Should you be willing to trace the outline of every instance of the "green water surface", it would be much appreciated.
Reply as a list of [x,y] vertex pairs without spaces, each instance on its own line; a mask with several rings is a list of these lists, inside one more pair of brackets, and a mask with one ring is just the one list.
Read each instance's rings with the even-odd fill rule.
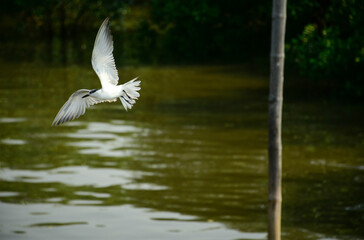
[[[268,77],[262,73],[253,73],[243,66],[159,67],[119,67],[120,82],[125,82],[139,75],[142,82],[141,97],[130,112],[124,111],[120,102],[93,106],[79,119],[58,127],[50,127],[53,119],[61,106],[75,90],[83,88],[91,89],[101,87],[91,66],[50,67],[43,64],[21,64],[0,62],[0,239],[6,239],[183,239],[229,240],[248,239],[267,239],[267,109]],[[290,85],[287,78],[286,96],[284,105],[283,132],[283,195],[282,228],[283,239],[364,239],[364,155],[363,106],[355,103],[331,103],[299,86]]]

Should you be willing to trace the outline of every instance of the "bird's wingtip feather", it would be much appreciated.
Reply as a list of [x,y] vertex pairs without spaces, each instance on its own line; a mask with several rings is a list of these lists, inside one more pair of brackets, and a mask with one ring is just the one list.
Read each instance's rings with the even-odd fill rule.
[[108,17],[106,17],[105,20],[104,20],[102,25],[105,25],[103,24],[108,25],[109,24],[110,18]]

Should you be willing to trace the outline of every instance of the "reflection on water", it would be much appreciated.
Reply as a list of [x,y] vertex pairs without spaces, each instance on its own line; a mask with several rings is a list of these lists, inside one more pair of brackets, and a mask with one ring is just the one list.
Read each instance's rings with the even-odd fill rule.
[[[136,75],[140,75],[142,82],[141,98],[131,112],[124,112],[120,103],[96,105],[79,119],[56,128],[49,127],[62,102],[75,90],[84,87],[97,88],[96,77],[91,70],[77,67],[52,68],[27,65],[3,65],[1,69],[7,76],[0,75],[0,149],[1,153],[0,186],[0,237],[6,239],[25,236],[29,239],[101,239],[266,239],[267,160],[266,139],[267,79],[261,76],[250,74],[236,67],[123,68],[119,70],[121,81],[125,81]],[[285,105],[284,126],[283,233],[286,238],[315,239],[353,239],[362,237],[363,206],[362,195],[364,160],[363,156],[364,136],[362,129],[363,112],[360,106],[337,105],[332,107],[320,101],[312,102],[289,98]]]
[[68,143],[69,146],[74,146],[82,149],[78,151],[82,154],[95,154],[101,157],[123,157],[132,156],[138,152],[140,152],[139,148],[134,151],[132,150],[138,146],[133,146],[133,141],[135,136],[143,130],[143,129],[138,128],[131,125],[127,125],[127,122],[121,121],[113,121],[110,123],[92,123],[88,124],[86,129],[81,129],[75,132],[66,134],[67,137],[76,139],[80,139],[80,141],[73,141]]
[[22,122],[26,120],[23,118],[0,118],[0,123],[7,123]]
[[23,140],[19,139],[2,139],[1,142],[2,144],[15,145],[20,145],[25,144],[27,143]]
[[[60,205],[42,204],[34,204],[20,205],[4,203],[0,203],[0,207],[2,216],[8,216],[7,221],[1,221],[2,227],[6,227],[8,231],[1,234],[4,239],[9,238],[15,234],[26,234],[27,239],[41,239],[45,236],[51,236],[52,239],[96,239],[105,238],[105,234],[111,239],[162,239],[226,239],[264,239],[266,234],[258,233],[246,233],[235,230],[227,230],[221,223],[209,222],[201,222],[197,219],[193,217],[171,212],[155,211],[144,208],[136,208],[130,205],[101,207]],[[45,211],[41,214],[30,214],[36,211]],[[20,218],[22,223],[18,224]]]

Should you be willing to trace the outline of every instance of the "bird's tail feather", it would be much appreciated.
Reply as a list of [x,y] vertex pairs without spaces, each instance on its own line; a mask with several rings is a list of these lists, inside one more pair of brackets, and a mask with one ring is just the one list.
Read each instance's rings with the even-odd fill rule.
[[140,95],[138,92],[141,89],[140,86],[141,81],[137,80],[139,78],[137,77],[122,85],[123,89],[123,92],[120,98],[121,102],[123,105],[126,111],[132,108],[133,104],[135,104],[136,101]]

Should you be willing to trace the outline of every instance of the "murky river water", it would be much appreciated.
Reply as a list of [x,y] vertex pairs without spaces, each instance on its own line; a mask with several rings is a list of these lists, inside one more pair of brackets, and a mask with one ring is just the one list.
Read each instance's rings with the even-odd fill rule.
[[[95,106],[79,119],[59,127],[50,126],[59,109],[73,91],[82,88],[99,88],[99,83],[91,67],[48,67],[31,64],[9,64],[2,62],[0,66],[0,155],[1,159],[0,180],[0,239],[206,239],[211,240],[266,239],[267,220],[267,77],[261,74],[252,74],[239,67],[147,67],[119,69],[120,83],[139,75],[142,82],[141,98],[130,112],[124,112],[120,102]],[[283,234],[285,239],[364,239],[364,196],[363,192],[364,174],[364,154],[363,107],[358,104],[334,104],[324,101],[318,96],[312,98],[308,92],[288,84],[284,108],[283,211]]]

